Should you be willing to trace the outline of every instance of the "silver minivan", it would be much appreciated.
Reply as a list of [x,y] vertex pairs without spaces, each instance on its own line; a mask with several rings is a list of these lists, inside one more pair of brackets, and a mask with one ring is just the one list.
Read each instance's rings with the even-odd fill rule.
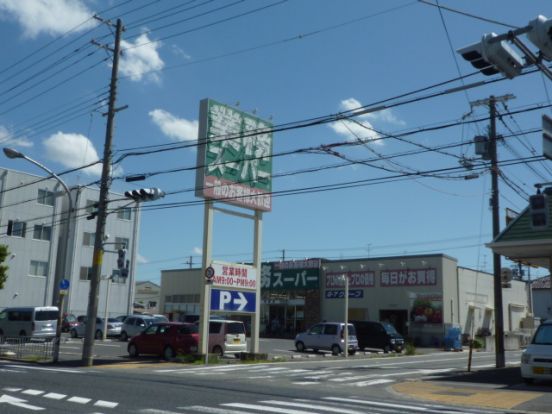
[[[311,327],[308,331],[298,334],[295,339],[295,346],[298,352],[303,352],[307,349],[311,349],[315,351],[322,350],[330,350],[332,354],[337,355],[343,351],[345,346],[344,333],[345,323],[339,322],[322,322]],[[352,355],[358,350],[358,343],[356,335],[355,325],[348,323],[348,353]]]
[[57,320],[59,315],[59,311],[57,307],[12,307],[3,309],[0,313],[0,338],[5,337],[25,337],[42,338],[48,340],[55,338],[57,326]]
[[225,354],[232,354],[239,358],[241,352],[247,352],[246,331],[243,321],[229,320],[219,320],[211,319],[209,325],[209,351],[222,357]]

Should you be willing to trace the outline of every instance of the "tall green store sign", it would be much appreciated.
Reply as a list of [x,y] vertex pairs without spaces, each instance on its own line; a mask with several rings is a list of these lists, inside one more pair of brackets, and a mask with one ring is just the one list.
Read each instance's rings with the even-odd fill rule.
[[225,202],[254,210],[270,211],[272,206],[272,124],[254,116],[210,99],[203,99],[200,104],[199,144],[197,161],[196,188],[196,196]]

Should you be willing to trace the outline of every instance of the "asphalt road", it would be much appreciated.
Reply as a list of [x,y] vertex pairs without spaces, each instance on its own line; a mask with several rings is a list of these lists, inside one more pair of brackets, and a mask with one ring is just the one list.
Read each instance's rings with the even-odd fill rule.
[[261,341],[261,350],[272,355],[287,355],[288,362],[249,364],[239,364],[233,357],[209,366],[172,363],[155,358],[129,359],[124,351],[127,344],[116,341],[97,341],[95,348],[97,366],[88,368],[78,366],[81,354],[81,341],[67,340],[62,347],[62,363],[56,366],[30,365],[4,361],[0,363],[0,413],[23,413],[28,411],[86,413],[122,413],[167,414],[204,412],[219,414],[257,413],[275,412],[297,414],[339,412],[345,414],[369,413],[453,412],[457,413],[552,412],[552,384],[545,383],[529,386],[522,383],[519,373],[519,352],[507,352],[507,369],[494,370],[494,354],[483,352],[473,353],[472,372],[466,373],[468,352],[444,352],[436,350],[423,350],[430,353],[413,356],[384,354],[358,355],[348,359],[317,353],[300,354],[300,359],[293,359],[292,341],[270,340]]

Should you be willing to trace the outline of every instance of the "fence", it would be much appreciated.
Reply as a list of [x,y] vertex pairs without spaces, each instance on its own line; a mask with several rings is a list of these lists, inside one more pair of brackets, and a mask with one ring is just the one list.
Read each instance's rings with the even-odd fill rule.
[[47,340],[28,337],[0,337],[0,358],[7,359],[30,361],[40,361],[42,362],[53,361],[54,351],[56,341],[55,338],[52,340]]

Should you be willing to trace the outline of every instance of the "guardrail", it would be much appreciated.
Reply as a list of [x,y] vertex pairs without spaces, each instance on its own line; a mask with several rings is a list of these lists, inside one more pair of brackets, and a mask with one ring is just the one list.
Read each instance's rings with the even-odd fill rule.
[[0,337],[0,358],[7,359],[30,361],[38,361],[42,362],[53,361],[55,342],[55,338],[47,340],[41,338],[25,337]]

